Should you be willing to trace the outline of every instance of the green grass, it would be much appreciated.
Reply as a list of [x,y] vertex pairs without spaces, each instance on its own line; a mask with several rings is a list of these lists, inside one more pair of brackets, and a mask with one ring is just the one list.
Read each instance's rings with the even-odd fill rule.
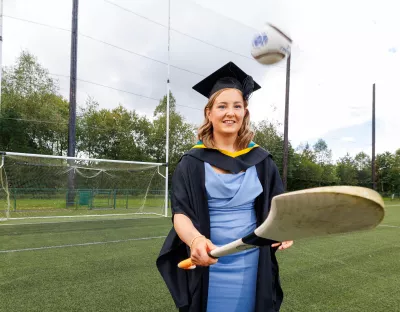
[[[48,210],[61,210],[66,208],[66,199],[62,197],[46,198],[39,198],[35,199],[27,198],[17,198],[16,200],[11,197],[10,200],[10,210],[23,211],[29,210],[33,211]],[[124,196],[117,196],[115,203],[116,208],[125,209],[130,209],[139,207],[143,205],[152,207],[161,206],[163,205],[164,200],[163,196],[143,198],[144,196],[137,197],[131,196],[128,197]],[[94,208],[113,208],[113,200],[112,198],[96,196],[93,201],[95,203],[93,204]],[[87,209],[87,205],[83,206],[78,205],[73,207],[72,209]]]
[[[155,266],[155,261],[164,239],[155,237],[167,235],[171,225],[169,218],[125,219],[53,223],[7,225],[0,223],[0,250],[17,250],[50,246],[64,246],[56,248],[0,253],[0,311],[12,312],[17,311],[174,311],[174,305],[164,284]],[[387,211],[383,225],[372,231],[322,238],[297,241],[290,249],[278,252],[281,274],[281,281],[285,294],[282,311],[400,311],[400,299],[398,295],[400,284],[400,245],[398,241],[400,233],[400,203],[388,202]],[[94,242],[110,242],[105,244],[77,245]],[[133,239],[150,237],[154,239],[138,240]]]
[[[118,196],[116,199],[116,204],[114,209],[113,201],[106,198],[98,197],[94,199],[94,209],[89,209],[88,205],[82,206],[74,206],[67,208],[65,198],[60,197],[48,198],[18,198],[15,202],[14,198],[10,198],[10,218],[39,217],[62,216],[102,215],[111,214],[123,214],[141,212],[160,214],[164,214],[164,196],[150,196],[146,198],[133,196]],[[6,218],[5,212],[7,205],[5,198],[0,198],[0,211],[0,218]]]
[[163,236],[170,229],[170,221],[165,219],[140,219],[138,220],[121,220],[86,222],[75,222],[55,224],[6,225],[0,226],[0,240],[1,250],[32,248],[47,246],[55,246],[120,240],[120,242],[98,245],[78,246],[7,253],[0,253],[0,311],[163,311],[173,311],[173,304],[166,293],[166,289],[155,267],[155,260],[164,238],[155,238],[150,240],[124,241],[128,239]]

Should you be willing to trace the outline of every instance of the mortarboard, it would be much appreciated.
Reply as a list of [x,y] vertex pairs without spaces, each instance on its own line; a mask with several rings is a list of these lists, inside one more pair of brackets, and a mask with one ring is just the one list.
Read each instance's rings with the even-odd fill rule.
[[249,96],[255,91],[261,88],[253,79],[252,77],[248,75],[236,65],[232,62],[230,62],[225,65],[198,83],[193,87],[193,89],[208,98],[212,96],[215,92],[225,88],[234,88],[240,90],[243,94],[245,100],[248,100]]

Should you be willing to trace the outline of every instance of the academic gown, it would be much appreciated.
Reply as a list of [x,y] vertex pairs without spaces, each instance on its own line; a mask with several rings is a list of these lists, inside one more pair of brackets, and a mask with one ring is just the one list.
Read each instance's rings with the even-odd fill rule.
[[[258,227],[266,219],[270,208],[272,197],[283,193],[283,185],[276,165],[268,152],[252,142],[247,149],[234,153],[207,148],[200,142],[182,156],[173,174],[172,183],[171,202],[172,214],[181,213],[187,216],[192,222],[195,228],[206,237],[210,239],[210,221],[205,183],[205,173],[204,162],[227,171],[237,173],[255,165],[258,176],[264,191],[255,199],[255,207]],[[178,262],[190,257],[190,248],[179,238],[173,226],[163,245],[156,263],[157,267],[165,282],[177,307],[180,311],[199,312],[206,312],[208,295],[209,268],[197,266],[194,270],[184,270],[177,267]],[[279,278],[279,270],[275,253],[277,249],[270,246],[271,241],[265,240],[265,246],[260,247],[257,280],[256,301],[256,312],[268,312],[279,311],[283,298],[283,294]],[[263,239],[259,239],[258,244],[262,243]]]

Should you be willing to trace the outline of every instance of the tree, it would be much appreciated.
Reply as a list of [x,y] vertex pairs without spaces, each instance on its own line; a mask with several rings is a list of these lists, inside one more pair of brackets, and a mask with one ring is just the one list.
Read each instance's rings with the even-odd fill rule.
[[[195,144],[195,130],[194,126],[186,122],[183,116],[176,111],[176,101],[172,93],[170,93],[170,108],[169,151],[169,163],[170,173],[173,172],[181,156]],[[153,160],[157,162],[165,162],[166,130],[167,95],[165,95],[162,100],[160,100],[159,105],[155,108],[154,117],[149,139],[149,147],[148,151]]]
[[[253,124],[252,127],[255,133],[254,141],[259,145],[270,152],[281,173],[282,173],[283,161],[283,136],[278,132],[277,125],[272,123],[266,120],[263,120],[257,124]],[[294,150],[290,148],[292,155]]]
[[357,168],[357,176],[358,184],[359,186],[370,187],[372,186],[372,179],[371,164],[372,164],[370,156],[363,152],[361,152],[356,155],[354,159],[356,168]]
[[129,111],[120,105],[112,110],[104,109],[99,109],[99,104],[91,98],[89,98],[85,107],[81,110],[79,119],[77,123],[77,132],[78,142],[77,149],[79,153],[85,154],[89,157],[94,158],[117,159],[122,160],[149,161],[150,157],[147,153],[148,147],[148,139],[151,129],[151,124],[145,117],[141,117],[134,111]]
[[322,175],[323,171],[321,167],[310,158],[308,154],[309,150],[304,150],[306,151],[299,155],[299,160],[298,167],[296,171],[296,178],[301,182],[302,188],[309,188],[313,187],[320,186],[322,181]]
[[[6,119],[13,123],[14,131],[8,133],[7,143],[3,139],[1,149],[17,148],[20,152],[31,152],[51,154],[62,154],[66,152],[67,144],[68,102],[59,95],[57,83],[50,77],[48,71],[42,67],[34,56],[28,52],[23,51],[17,60],[15,65],[8,67],[3,70],[2,88],[2,127],[8,128]],[[22,137],[29,138],[29,143],[24,138],[21,142]]]
[[315,156],[317,163],[321,164],[331,164],[332,160],[332,153],[327,144],[323,139],[320,139],[314,144],[313,148]]
[[392,193],[397,193],[398,196],[400,196],[400,148],[396,150],[394,154],[394,166],[392,170],[393,177],[392,181],[393,185],[392,191],[394,192]]
[[376,159],[377,181],[377,188],[383,193],[394,193],[398,182],[398,175],[395,173],[398,173],[398,157],[396,160],[396,154],[392,154],[388,152],[377,155]]
[[11,109],[7,108],[3,110],[0,120],[0,150],[6,151],[23,152],[34,152],[37,147],[34,141],[30,138],[28,134],[25,130],[27,126],[27,122],[21,119],[21,115]]
[[321,176],[321,180],[318,186],[332,185],[337,183],[336,170],[335,166],[332,163],[332,151],[328,147],[327,143],[323,139],[319,139],[314,145],[313,148],[315,157],[317,164],[322,168]]
[[58,92],[58,88],[54,80],[49,75],[48,70],[42,67],[35,56],[27,51],[22,51],[19,57],[18,57],[15,65],[10,67],[6,67],[3,71],[2,92],[9,94],[15,94],[21,97],[28,97],[34,94],[55,94]]
[[305,144],[300,144],[297,150],[301,155],[304,158],[312,162],[316,162],[317,160],[316,154],[310,146],[308,142]]
[[355,161],[351,157],[348,153],[344,156],[344,157],[340,158],[337,164],[337,174],[341,185],[358,185],[357,176],[357,169]]

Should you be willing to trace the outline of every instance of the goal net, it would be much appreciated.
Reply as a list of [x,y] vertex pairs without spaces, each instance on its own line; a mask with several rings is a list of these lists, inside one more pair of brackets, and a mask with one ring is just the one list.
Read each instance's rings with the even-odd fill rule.
[[166,195],[165,180],[165,167],[160,163],[154,163],[72,158],[55,156],[9,153],[2,153],[0,163],[0,190],[1,212],[0,216],[1,220],[54,219],[71,218],[75,219],[106,218],[119,218],[149,216],[167,216],[165,201]]

